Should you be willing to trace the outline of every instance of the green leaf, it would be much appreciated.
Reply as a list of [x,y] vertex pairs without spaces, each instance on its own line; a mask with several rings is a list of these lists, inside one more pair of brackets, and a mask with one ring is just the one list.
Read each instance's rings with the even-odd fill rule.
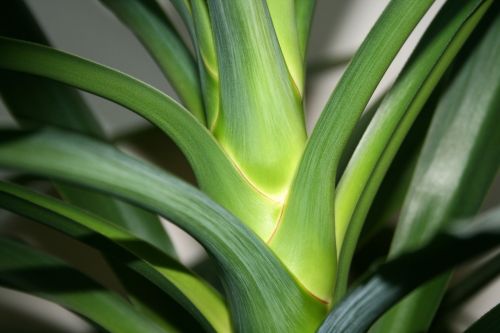
[[151,122],[168,134],[186,156],[195,173],[199,186],[215,200],[240,218],[264,239],[271,233],[280,209],[279,205],[259,192],[246,180],[205,127],[201,124],[185,109],[165,94],[142,82],[115,70],[69,54],[39,45],[0,37],[0,67],[29,73],[54,79],[104,97],[131,109]]
[[[74,90],[57,82],[20,73],[15,73],[8,71],[1,71],[0,80],[0,92],[5,103],[15,118],[25,127],[35,127],[47,125],[55,126],[75,131],[103,139],[105,135],[87,105],[79,94]],[[66,200],[78,206],[91,211],[117,224],[125,227],[132,232],[146,237],[171,254],[176,253],[164,229],[158,222],[157,216],[101,194],[91,192],[65,185],[56,183],[57,190]],[[45,44],[50,44],[30,11],[22,1],[0,2],[0,33],[7,36],[16,37]]]
[[220,99],[219,72],[214,37],[209,15],[207,1],[190,0],[191,10],[191,14],[193,21],[193,32],[192,32],[195,48],[197,53],[199,74],[201,82],[207,122],[207,126],[213,133],[220,111]]
[[[206,327],[213,327],[214,331],[221,332],[230,332],[229,315],[220,295],[172,258],[162,253],[160,249],[145,240],[135,237],[126,231],[98,217],[54,199],[27,190],[12,184],[0,182],[0,206],[4,208],[54,228],[101,251],[105,256],[110,257],[110,263],[123,263],[156,285],[181,304]],[[122,248],[132,254],[135,258],[123,253]],[[162,281],[162,277],[167,281]]]
[[191,35],[194,36],[194,33],[193,20],[191,15],[190,0],[170,0],[170,1],[175,8],[176,10],[179,14]]
[[311,26],[312,26],[312,19],[314,15],[316,0],[295,0],[296,23],[299,42],[299,46],[302,57],[305,61],[307,54],[307,48]]
[[[269,13],[271,17],[275,33],[278,40],[281,51],[286,63],[291,76],[294,81],[295,85],[303,96],[305,80],[304,79],[304,59],[300,44],[300,39],[299,31],[302,33],[299,29],[296,19],[300,18],[305,20],[305,15],[309,8],[301,8],[308,5],[300,5],[296,10],[297,0],[266,0]],[[312,3],[313,6],[315,1],[302,1]],[[302,12],[296,14],[298,8]],[[301,24],[306,24],[310,22],[301,22]],[[305,27],[300,28],[305,29]]]
[[0,165],[7,167],[76,183],[119,196],[167,218],[190,234],[202,244],[217,263],[226,293],[235,331],[244,332],[307,332],[315,329],[326,311],[324,306],[299,286],[265,244],[232,215],[194,188],[156,168],[91,139],[76,135],[52,130],[46,130],[30,134],[19,134],[3,132],[0,147]]
[[500,303],[499,303],[468,328],[465,331],[465,333],[482,333],[495,332],[500,330]]
[[123,133],[113,138],[113,142],[120,147],[124,147],[129,150],[136,153],[142,158],[181,178],[191,184],[196,184],[196,179],[188,162],[182,153],[172,140],[165,136],[161,130],[153,126],[147,125],[146,126]]
[[[498,170],[500,163],[498,148],[500,144],[500,134],[497,128],[500,118],[498,110],[500,103],[500,42],[497,37],[500,30],[500,16],[496,4],[492,7],[491,14],[475,35],[466,49],[471,52],[462,57],[465,61],[458,71],[455,78],[439,103],[433,119],[414,173],[391,248],[390,257],[420,245],[435,234],[452,218],[469,216],[477,212]],[[442,297],[448,276],[444,276],[414,293],[380,322],[380,331],[390,331],[395,327],[402,332],[415,329],[424,330],[428,328]],[[475,115],[471,119],[471,111]]]
[[193,113],[201,123],[205,123],[205,118],[196,64],[190,52],[173,26],[168,18],[155,0],[100,0],[107,7],[136,34],[137,38],[142,42],[152,55],[188,110]]
[[256,188],[278,204],[282,204],[292,180],[306,140],[306,135],[301,97],[288,72],[265,2],[261,1],[233,0],[235,1],[209,0],[208,3],[218,57],[221,95],[221,110],[213,133],[227,153]]
[[[426,281],[443,273],[455,266],[496,247],[500,242],[500,209],[496,209],[488,213],[466,221],[460,225],[436,236],[420,248],[410,252],[406,252],[398,257],[380,266],[374,274],[360,286],[351,291],[330,313],[320,328],[318,333],[350,332],[348,333],[366,332],[374,321],[411,291]],[[389,332],[403,332],[401,331],[385,331]]]
[[[432,0],[414,1],[392,0],[354,57],[328,102],[308,142],[286,203],[284,212],[270,245],[286,265],[311,293],[326,301],[330,301],[336,272],[336,254],[334,222],[334,187],[337,167],[344,148],[355,125],[385,71],[410,33],[432,3]],[[317,274],[318,267],[325,271],[324,275]]]
[[[18,121],[24,126],[34,126],[46,123],[63,128],[72,130],[104,139],[104,133],[100,125],[92,115],[91,111],[79,94],[74,90],[64,85],[44,79],[26,75],[17,74],[1,70],[0,86],[3,100]],[[0,2],[0,35],[49,45],[49,41],[41,29],[32,13],[23,1]],[[33,103],[43,105],[44,112],[34,112]]]
[[63,262],[50,256],[41,253],[11,240],[0,238],[0,284],[41,297],[54,302],[92,321],[108,331],[115,333],[135,333],[144,331],[151,332],[166,332],[136,312],[129,303],[115,293],[107,290],[82,274],[76,271]]
[[335,196],[335,221],[337,241],[337,248],[340,252],[338,282],[335,291],[340,298],[345,291],[350,263],[366,215],[387,171],[403,141],[418,115],[446,70],[493,1],[469,0],[459,1],[448,1],[434,20],[395,84],[378,109],[373,119],[365,132],[340,180]]

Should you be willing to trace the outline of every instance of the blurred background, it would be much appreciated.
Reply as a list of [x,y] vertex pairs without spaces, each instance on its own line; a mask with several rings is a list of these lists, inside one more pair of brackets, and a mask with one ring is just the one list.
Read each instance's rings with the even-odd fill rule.
[[[133,35],[96,0],[26,0],[55,47],[112,67],[136,77],[166,92],[171,96],[175,95],[151,58]],[[373,24],[389,1],[385,0],[318,0],[310,44],[309,61],[311,68],[329,67],[321,71],[315,71],[310,74],[307,89],[307,109],[308,129],[312,129],[328,97],[342,73],[348,60],[359,46]],[[0,332],[93,332],[92,328],[71,313],[40,299],[2,288],[0,292]],[[85,247],[69,241],[49,230],[8,216],[6,212],[0,211],[0,233],[15,234],[22,233],[26,239],[50,252],[55,253],[72,262],[78,262],[84,271],[97,273],[106,284],[116,283],[99,254]],[[129,111],[115,104],[89,94],[83,93],[109,136],[116,137],[133,130],[139,130],[148,126],[147,122]],[[497,278],[465,307],[453,314],[451,319],[453,331],[461,331],[500,300],[500,279]],[[377,90],[375,99],[389,87],[401,69],[423,31],[444,1],[438,0],[435,5],[407,42]],[[205,257],[202,248],[182,232],[165,222],[166,227],[172,232],[174,242],[182,261],[189,265],[195,265]],[[0,99],[0,124],[5,127],[15,125]],[[168,0],[162,0],[162,6],[176,19]],[[167,156],[154,156],[162,163],[176,163]],[[498,201],[498,186],[495,187],[488,202]],[[152,142],[158,146],[162,142]]]

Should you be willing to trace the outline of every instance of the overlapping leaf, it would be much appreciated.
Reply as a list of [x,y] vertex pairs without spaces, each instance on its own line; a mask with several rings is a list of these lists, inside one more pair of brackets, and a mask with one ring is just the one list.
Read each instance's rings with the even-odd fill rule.
[[369,208],[394,157],[416,118],[447,68],[480,20],[491,5],[493,1],[449,1],[434,20],[397,81],[380,106],[357,147],[339,183],[335,200],[335,221],[337,241],[337,247],[340,251],[339,276],[336,293],[339,297],[345,291],[350,262],[364,221]]
[[41,253],[11,240],[0,238],[0,284],[36,295],[59,304],[88,319],[110,332],[115,333],[136,333],[145,330],[152,333],[168,332],[160,328],[134,310],[131,305],[117,294],[106,289],[70,267],[62,261]]
[[213,202],[205,195],[188,185],[154,167],[126,155],[110,147],[80,136],[52,130],[22,135],[10,132],[3,132],[0,147],[0,165],[77,183],[119,196],[168,218],[196,238],[215,259],[219,267],[235,329],[244,332],[263,332],[268,331],[301,332],[314,330],[324,314],[325,307],[300,287],[266,246],[248,229],[232,215]]
[[133,31],[149,51],[156,61],[178,94],[186,108],[195,115],[195,116],[201,123],[205,123],[205,118],[196,64],[190,52],[173,26],[158,4],[155,0],[101,0],[109,9]]
[[127,107],[145,118],[167,133],[183,152],[193,168],[200,187],[214,199],[236,215],[260,235],[268,235],[272,229],[279,212],[278,205],[254,189],[228,157],[205,127],[198,122],[190,113],[168,96],[148,85],[125,74],[81,58],[40,45],[0,37],[0,68],[20,71],[54,79],[104,97]]
[[[358,119],[387,68],[410,33],[432,3],[432,0],[419,1],[393,0],[379,19],[354,57],[328,102],[308,142],[285,206],[285,210],[270,245],[287,266],[308,289],[320,299],[330,300],[336,271],[336,263],[337,259],[335,241],[334,218],[334,187],[337,167],[345,145]],[[316,273],[319,266],[325,272],[322,276]]]
[[[0,93],[9,110],[21,125],[29,127],[49,125],[59,127],[105,139],[105,135],[82,97],[74,90],[57,82],[20,73],[13,73],[9,71],[2,71],[0,77]],[[175,252],[169,239],[156,216],[104,195],[61,184],[56,184],[59,193],[68,201],[78,206],[91,211],[141,236],[146,237],[160,247],[174,254]],[[41,30],[32,14],[22,1],[0,2],[0,34],[49,45],[48,40]]]
[[296,167],[302,153],[306,137],[301,97],[290,76],[265,2],[261,1],[233,0],[235,1],[208,0],[209,11],[215,38],[219,69],[221,104],[221,110],[214,129],[216,138],[250,181],[254,184],[257,189],[281,204],[294,175]]
[[136,237],[106,221],[84,211],[50,198],[11,184],[0,182],[0,206],[4,208],[49,226],[97,249],[107,256],[113,265],[125,265],[135,272],[152,282],[181,304],[209,329],[219,332],[230,332],[229,315],[220,295],[194,275],[174,259],[164,254],[151,243]]
[[[463,58],[464,62],[450,86],[439,103],[415,170],[410,188],[405,201],[390,253],[391,257],[420,245],[441,229],[449,219],[476,214],[498,170],[500,163],[498,148],[500,144],[500,134],[497,128],[500,118],[499,108],[500,102],[500,42],[497,37],[500,30],[500,14],[496,3],[492,11],[467,48],[469,54]],[[447,280],[447,276],[439,278],[413,294],[380,322],[379,330],[384,331],[396,329],[402,332],[415,329],[426,330],[429,326],[441,299]]]
[[[406,253],[382,265],[369,279],[353,290],[331,311],[319,330],[320,333],[335,332],[357,333],[366,332],[374,321],[406,295],[424,282],[445,272],[455,266],[496,247],[500,244],[500,208],[464,222],[458,226],[434,237],[422,247]],[[448,255],[453,252],[453,256]]]

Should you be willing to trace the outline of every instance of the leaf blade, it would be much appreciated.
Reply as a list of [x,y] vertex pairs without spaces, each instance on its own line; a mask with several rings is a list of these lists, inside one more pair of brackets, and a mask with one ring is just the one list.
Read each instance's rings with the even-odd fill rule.
[[382,103],[359,143],[338,185],[335,199],[337,243],[340,247],[345,237],[346,242],[340,253],[339,279],[336,292],[341,294],[346,290],[349,266],[359,234],[369,208],[382,181],[399,148],[422,108],[450,64],[457,55],[462,46],[491,5],[493,1],[448,1],[434,20],[396,82]]
[[[406,197],[398,227],[390,251],[390,257],[422,243],[442,228],[450,217],[462,217],[472,215],[479,209],[489,187],[495,176],[499,166],[498,147],[500,143],[500,136],[494,124],[500,121],[498,112],[500,84],[500,66],[497,60],[500,50],[500,44],[496,38],[500,27],[500,16],[496,9],[497,3],[482,28],[485,30],[478,30],[477,47],[472,49],[464,64],[438,106],[412,179],[411,188]],[[381,327],[391,327],[397,321],[402,329],[406,327],[420,327],[424,329],[429,326],[442,297],[447,279],[446,275],[414,293],[381,322]],[[471,122],[470,111],[474,110],[474,122]],[[415,307],[423,308],[427,311],[415,312]],[[444,171],[449,177],[441,177]]]
[[119,196],[160,214],[178,225],[198,240],[217,261],[222,268],[220,276],[225,286],[235,330],[260,332],[269,330],[274,331],[306,331],[315,329],[324,314],[325,306],[304,291],[295,281],[269,249],[248,229],[232,215],[211,200],[204,194],[158,169],[93,140],[76,135],[46,130],[34,134],[9,137],[8,133],[3,133],[4,140],[0,145],[0,165],[42,175],[63,179]]
[[[454,266],[498,246],[500,239],[500,209],[497,208],[489,212],[466,221],[460,225],[444,233],[437,235],[421,247],[403,254],[380,266],[372,277],[362,285],[354,290],[331,311],[319,330],[320,333],[335,332],[366,332],[375,320],[406,295],[424,282],[445,272]],[[472,226],[470,220],[475,220]],[[450,251],[455,256],[449,256]]]
[[[60,83],[45,79],[19,73],[12,73],[8,71],[2,71],[0,78],[0,93],[3,100],[14,117],[22,126],[27,128],[49,125],[71,130],[105,140],[105,134],[86,103],[78,92]],[[159,246],[173,254],[176,254],[166,232],[158,222],[158,218],[154,215],[103,195],[56,183],[57,190],[67,201],[94,212],[155,242]],[[41,43],[46,45],[50,44],[33,15],[23,1],[10,1],[0,3],[0,34]]]
[[235,214],[263,238],[272,231],[275,222],[273,218],[279,214],[279,206],[254,188],[229,158],[207,129],[201,124],[186,110],[168,96],[148,85],[123,73],[64,52],[31,43],[0,37],[0,68],[4,68],[24,72],[54,79],[104,97],[124,106],[142,116],[154,124],[171,137],[187,158],[195,173],[199,186],[215,200]]
[[[434,1],[428,0],[415,2],[392,0],[373,28],[354,57],[332,95],[308,141],[287,200],[282,219],[270,243],[273,249],[303,284],[316,296],[328,302],[331,298],[337,259],[335,242],[334,217],[334,187],[337,167],[344,147],[356,122],[385,71],[409,34]],[[321,276],[314,273],[317,267],[324,267],[329,273]]]
[[[136,332],[146,329],[152,332],[166,332],[141,316],[118,295],[103,288],[80,273],[72,269],[61,261],[15,242],[4,238],[0,238],[0,283],[19,290],[31,293],[59,304],[91,320],[107,330],[117,333]],[[36,273],[37,279],[33,278]]]
[[287,191],[303,148],[306,138],[302,101],[291,79],[278,42],[265,1],[253,1],[239,0],[233,1],[209,0],[208,2],[218,58],[221,99],[221,109],[214,133],[220,143],[242,171],[258,189],[280,204]]
[[195,61],[184,43],[168,18],[155,0],[144,1],[130,0],[125,1],[109,0],[101,0],[102,3],[136,34],[137,38],[141,41],[151,54],[178,94],[186,108],[202,123],[206,122],[202,103],[200,87]]
[[[155,247],[154,243],[149,243],[106,221],[76,208],[53,199],[5,182],[0,182],[0,206],[6,209],[24,216],[55,229],[88,245],[99,250],[110,258],[110,262],[114,267],[121,263],[153,283],[179,303],[196,318],[208,329],[220,332],[230,332],[229,315],[220,295],[194,275],[181,264],[167,254],[159,252],[160,248]],[[123,253],[123,249],[136,257],[135,259]],[[157,274],[169,282],[158,281]],[[118,267],[119,276],[123,275],[124,271]]]

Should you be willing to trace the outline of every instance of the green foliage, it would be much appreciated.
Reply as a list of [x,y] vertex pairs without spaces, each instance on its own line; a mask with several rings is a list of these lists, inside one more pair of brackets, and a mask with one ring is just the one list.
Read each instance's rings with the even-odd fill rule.
[[[101,252],[121,285],[121,294],[104,287],[95,277],[78,272],[78,263],[67,263],[30,246],[0,236],[0,285],[40,296],[70,309],[102,330],[113,332],[316,332],[365,332],[381,316],[382,320],[371,330],[385,332],[410,332],[429,328],[445,291],[446,271],[499,245],[499,209],[475,217],[499,168],[500,78],[499,3],[492,0],[448,0],[427,29],[402,72],[379,105],[365,113],[366,106],[390,64],[434,1],[391,0],[350,62],[310,136],[306,132],[305,115],[307,47],[315,4],[315,0],[170,0],[185,27],[177,26],[156,0],[101,0],[102,4],[137,36],[177,93],[180,101],[125,73],[52,47],[23,1],[0,3],[0,94],[22,129],[0,129],[0,168],[49,180],[54,190],[43,194],[26,185],[0,181],[0,207],[43,225]],[[75,87],[119,104],[149,121],[173,142],[186,159],[196,178],[196,187],[141,158],[131,156],[110,143]],[[375,226],[401,208],[388,260],[373,272],[364,267],[365,278],[350,290],[349,279],[362,228]],[[158,216],[166,218],[190,234],[207,250],[222,285],[222,293],[181,263]],[[494,325],[498,307],[469,329],[476,333]],[[479,289],[495,270],[479,265],[481,279],[470,282]],[[160,138],[158,157],[169,155],[170,144]],[[451,296],[470,294],[470,286],[452,290]],[[469,219],[451,230],[448,225],[456,219]],[[184,40],[177,31],[185,28],[189,34]],[[378,218],[367,225],[367,216]],[[409,294],[409,298],[387,311]]]

